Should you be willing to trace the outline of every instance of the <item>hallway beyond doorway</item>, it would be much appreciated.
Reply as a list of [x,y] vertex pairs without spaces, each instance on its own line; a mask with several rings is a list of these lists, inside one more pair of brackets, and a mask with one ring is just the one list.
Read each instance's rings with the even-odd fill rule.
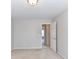
[[49,47],[50,47],[50,24],[42,24],[42,47],[46,46]]

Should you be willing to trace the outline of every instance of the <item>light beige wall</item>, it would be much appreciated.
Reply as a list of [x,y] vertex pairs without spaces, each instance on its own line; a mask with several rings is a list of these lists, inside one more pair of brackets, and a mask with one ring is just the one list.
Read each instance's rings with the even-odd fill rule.
[[21,19],[23,20],[14,20],[14,49],[30,49],[35,48],[33,49],[42,48],[42,32],[41,34],[42,30],[42,24],[46,23],[50,23],[52,21],[50,20],[41,19],[31,20],[25,20]]
[[65,12],[55,18],[54,21],[58,22],[57,23],[57,52],[61,55],[67,59],[68,55],[68,11],[65,11]]

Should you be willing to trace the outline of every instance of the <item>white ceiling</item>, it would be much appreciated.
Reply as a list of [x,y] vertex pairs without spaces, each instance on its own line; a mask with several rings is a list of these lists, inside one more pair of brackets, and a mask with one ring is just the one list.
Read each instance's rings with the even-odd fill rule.
[[11,9],[12,7],[11,11],[12,9],[12,18],[15,19],[51,19],[56,16],[58,15],[67,9],[67,0],[38,0],[40,1],[39,4],[34,7],[29,5],[26,3],[25,4],[25,0],[12,0],[12,4]]

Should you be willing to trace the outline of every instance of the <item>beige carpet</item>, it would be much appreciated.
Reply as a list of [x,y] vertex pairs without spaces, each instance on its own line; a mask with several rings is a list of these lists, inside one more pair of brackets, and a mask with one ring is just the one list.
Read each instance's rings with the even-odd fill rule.
[[58,55],[53,51],[48,48],[44,48],[42,49],[34,49],[36,50],[28,49],[16,49],[12,51],[12,54],[11,59],[64,59]]

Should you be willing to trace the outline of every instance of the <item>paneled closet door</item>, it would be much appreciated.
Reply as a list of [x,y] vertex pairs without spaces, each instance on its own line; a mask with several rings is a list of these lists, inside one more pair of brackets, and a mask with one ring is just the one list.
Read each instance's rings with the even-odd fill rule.
[[51,25],[51,31],[50,29],[51,35],[50,44],[50,48],[56,52],[56,44],[57,46],[56,40],[57,42],[56,35],[56,22],[53,22]]

